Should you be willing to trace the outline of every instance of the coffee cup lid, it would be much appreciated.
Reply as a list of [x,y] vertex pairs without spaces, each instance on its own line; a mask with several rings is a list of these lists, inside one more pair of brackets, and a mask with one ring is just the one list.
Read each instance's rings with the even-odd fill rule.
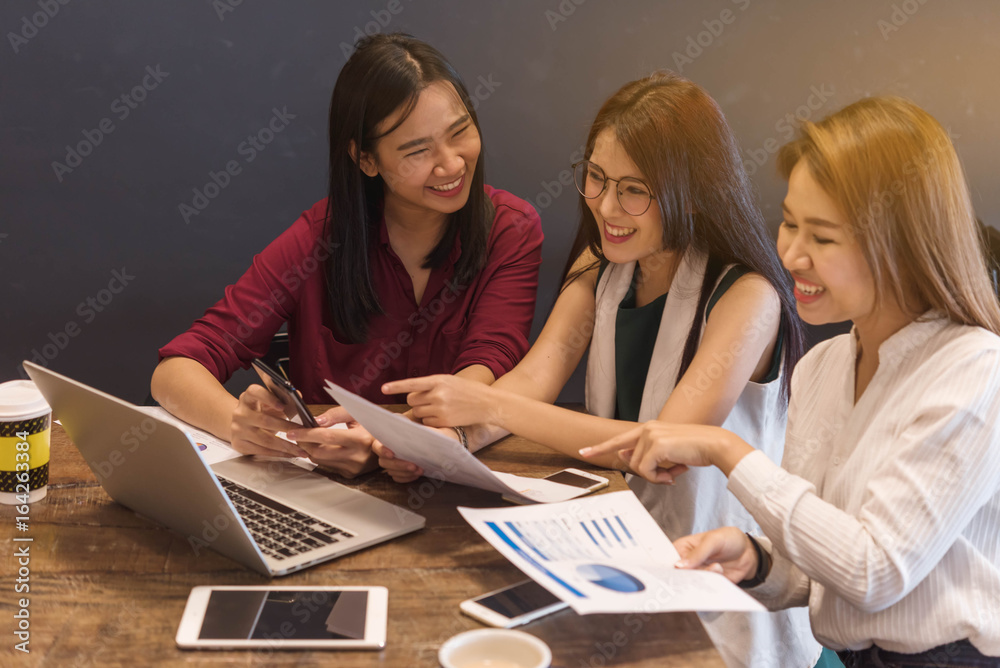
[[38,415],[50,411],[49,407],[41,393],[33,382],[29,380],[14,380],[0,384],[0,418],[4,419]]

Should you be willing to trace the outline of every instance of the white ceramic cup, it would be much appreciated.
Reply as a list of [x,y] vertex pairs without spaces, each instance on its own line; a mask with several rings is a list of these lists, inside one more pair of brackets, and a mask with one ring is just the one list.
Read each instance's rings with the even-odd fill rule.
[[50,451],[51,409],[33,382],[29,380],[15,380],[0,384],[0,503],[16,505],[35,502],[44,498],[47,493]]
[[439,650],[438,655],[439,661],[444,668],[549,668],[552,659],[551,652],[547,644],[533,635],[520,631],[505,629],[478,629],[457,634],[444,643]]

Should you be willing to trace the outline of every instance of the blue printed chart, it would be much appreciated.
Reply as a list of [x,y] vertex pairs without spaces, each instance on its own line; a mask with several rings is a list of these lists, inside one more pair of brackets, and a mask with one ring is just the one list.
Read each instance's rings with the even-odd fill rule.
[[641,580],[627,572],[617,568],[600,564],[580,564],[576,569],[579,575],[594,585],[620,593],[631,593],[645,591],[645,586]]
[[680,557],[669,540],[632,492],[617,492],[547,505],[492,509],[458,508],[463,516],[481,535],[514,564],[581,614],[617,612],[656,612],[698,610],[725,610],[762,611],[763,607],[721,575],[704,571],[677,570],[673,566]]

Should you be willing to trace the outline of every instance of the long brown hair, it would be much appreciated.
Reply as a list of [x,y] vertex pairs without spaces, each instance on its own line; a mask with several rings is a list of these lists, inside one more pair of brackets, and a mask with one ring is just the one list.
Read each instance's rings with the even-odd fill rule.
[[[663,221],[663,248],[682,254],[691,247],[709,257],[699,300],[698,313],[702,314],[723,267],[729,264],[740,264],[761,275],[775,288],[781,303],[783,372],[783,392],[787,396],[792,370],[804,351],[803,327],[797,313],[790,278],[777,256],[775,245],[767,230],[749,179],[742,165],[737,142],[719,106],[701,87],[673,72],[661,71],[627,84],[605,102],[593,122],[586,144],[586,158],[591,157],[597,136],[608,127],[614,130],[615,137],[644,176],[653,193]],[[564,271],[564,286],[583,272],[570,270],[585,248],[603,261],[600,232],[593,214],[580,196],[581,216],[578,232]],[[696,317],[687,339],[677,379],[682,377],[695,355],[701,335],[702,317]]]
[[931,115],[907,99],[891,96],[862,99],[816,123],[803,123],[799,137],[780,149],[777,165],[786,180],[799,160],[805,160],[818,184],[841,206],[875,280],[876,309],[890,296],[909,315],[916,317],[930,308],[945,313],[953,322],[980,326],[1000,335],[1000,307],[989,280],[986,261],[962,165],[947,132]]

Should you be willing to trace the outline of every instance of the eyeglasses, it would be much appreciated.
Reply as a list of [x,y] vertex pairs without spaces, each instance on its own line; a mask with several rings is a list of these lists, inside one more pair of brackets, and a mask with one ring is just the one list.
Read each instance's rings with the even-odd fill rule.
[[607,188],[609,180],[615,182],[618,202],[626,213],[633,216],[639,216],[647,211],[651,202],[655,198],[651,193],[649,187],[640,180],[632,177],[624,177],[620,179],[614,179],[607,177],[602,168],[586,159],[573,164],[575,185],[582,196],[588,199],[595,199],[601,196]]

